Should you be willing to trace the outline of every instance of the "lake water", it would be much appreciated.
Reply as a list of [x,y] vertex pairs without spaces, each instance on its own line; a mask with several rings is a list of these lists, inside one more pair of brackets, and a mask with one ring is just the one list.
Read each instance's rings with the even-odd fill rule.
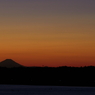
[[33,86],[19,85],[0,85],[0,95],[95,95],[95,87],[72,87],[58,86]]

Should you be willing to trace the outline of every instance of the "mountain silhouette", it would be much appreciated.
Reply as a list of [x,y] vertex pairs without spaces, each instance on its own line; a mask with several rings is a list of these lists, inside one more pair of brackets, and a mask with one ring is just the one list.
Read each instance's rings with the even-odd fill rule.
[[23,66],[17,63],[11,59],[7,59],[1,62],[0,63],[0,67],[5,67],[9,68],[18,67],[23,67]]

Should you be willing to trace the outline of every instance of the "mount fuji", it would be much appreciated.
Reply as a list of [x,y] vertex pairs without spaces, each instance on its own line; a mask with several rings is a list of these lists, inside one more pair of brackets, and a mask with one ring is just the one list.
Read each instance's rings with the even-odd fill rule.
[[0,67],[5,67],[9,68],[18,67],[23,67],[23,66],[16,62],[11,59],[7,59],[1,62],[0,63]]

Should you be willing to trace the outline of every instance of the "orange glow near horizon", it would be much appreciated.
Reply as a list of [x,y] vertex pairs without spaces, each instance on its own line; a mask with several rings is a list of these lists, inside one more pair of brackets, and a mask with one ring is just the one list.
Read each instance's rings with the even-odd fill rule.
[[[37,2],[29,0],[30,1],[22,0],[18,2],[19,1],[13,1],[11,0],[11,2],[6,1],[1,1],[0,6],[1,6],[0,11],[0,40],[0,62],[6,59],[12,59],[17,62],[25,66],[50,66],[54,67],[63,66],[87,66],[91,65],[95,66],[95,13],[92,8],[93,5],[94,8],[95,7],[92,2],[95,2],[95,1],[93,1],[89,3],[87,3],[88,5],[86,5],[80,0],[79,3],[78,2],[69,0],[69,2],[60,0],[54,3],[49,0],[47,1],[42,1],[44,0],[39,1],[37,0]],[[88,6],[91,6],[91,7],[88,8]],[[92,5],[89,5],[91,3]]]
[[[25,35],[19,37],[17,36],[12,36],[12,38],[9,34],[10,37],[4,39],[1,44],[3,44],[3,46],[1,46],[1,51],[0,51],[2,56],[0,57],[2,60],[0,60],[0,61],[5,60],[3,59],[9,58],[13,59],[23,65],[28,66],[50,66],[54,67],[61,66],[79,66],[94,65],[95,61],[94,59],[95,57],[95,51],[94,47],[95,47],[94,41],[94,37],[91,35],[86,35],[72,34],[68,33],[70,34],[56,35],[58,34],[52,35],[36,35],[32,37],[30,37],[30,35],[23,36]],[[79,39],[80,38],[82,39]]]

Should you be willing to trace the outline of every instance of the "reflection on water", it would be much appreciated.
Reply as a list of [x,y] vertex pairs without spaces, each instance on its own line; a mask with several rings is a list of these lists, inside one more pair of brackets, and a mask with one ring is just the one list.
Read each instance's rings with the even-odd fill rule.
[[30,86],[16,85],[0,85],[0,95],[95,95],[95,87],[72,87],[58,86]]

